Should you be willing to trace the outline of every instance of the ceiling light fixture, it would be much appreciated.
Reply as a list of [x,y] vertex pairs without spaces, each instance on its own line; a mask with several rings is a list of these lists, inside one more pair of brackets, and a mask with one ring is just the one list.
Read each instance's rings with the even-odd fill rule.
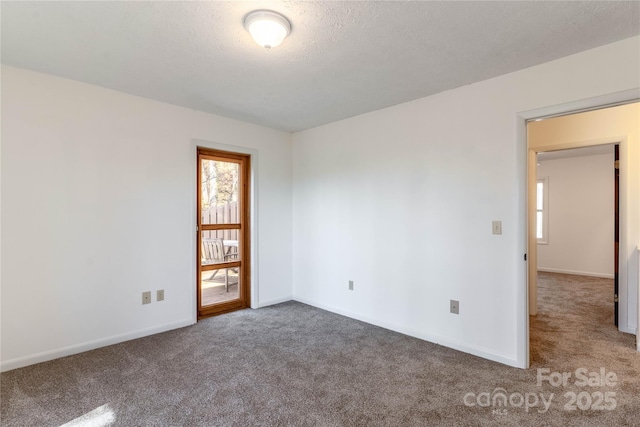
[[284,16],[272,11],[261,10],[252,12],[245,17],[244,26],[258,44],[268,50],[273,47],[278,46],[291,31],[291,27],[289,22]]

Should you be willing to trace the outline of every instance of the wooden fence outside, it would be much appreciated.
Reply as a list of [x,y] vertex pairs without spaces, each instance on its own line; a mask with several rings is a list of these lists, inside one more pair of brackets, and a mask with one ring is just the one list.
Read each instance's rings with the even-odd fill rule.
[[[238,202],[232,202],[226,205],[216,206],[212,207],[208,210],[202,210],[201,212],[202,216],[201,221],[202,224],[224,224],[239,223],[239,217]],[[203,231],[203,238],[221,238],[225,240],[238,240],[238,230],[214,230],[212,231]]]

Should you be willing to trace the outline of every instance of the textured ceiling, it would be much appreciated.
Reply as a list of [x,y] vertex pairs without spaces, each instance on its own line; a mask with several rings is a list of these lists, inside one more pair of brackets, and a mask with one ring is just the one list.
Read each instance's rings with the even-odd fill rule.
[[[1,2],[1,59],[3,63],[77,80],[136,95],[289,131],[296,131],[401,103],[506,73],[639,34],[640,30],[640,2],[365,2],[271,2],[267,1],[197,2]],[[241,24],[245,15],[254,9],[271,9],[284,14],[292,23],[292,32],[282,45],[268,52],[254,43]]]

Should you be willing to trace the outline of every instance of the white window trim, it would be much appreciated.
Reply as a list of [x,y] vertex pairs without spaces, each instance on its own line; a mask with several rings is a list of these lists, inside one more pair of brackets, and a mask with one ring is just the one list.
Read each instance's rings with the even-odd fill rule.
[[[543,198],[542,221],[542,237],[537,239],[537,244],[548,244],[549,240],[549,181],[548,177],[542,177],[537,179],[537,183],[543,183]],[[536,219],[539,211],[536,208]]]

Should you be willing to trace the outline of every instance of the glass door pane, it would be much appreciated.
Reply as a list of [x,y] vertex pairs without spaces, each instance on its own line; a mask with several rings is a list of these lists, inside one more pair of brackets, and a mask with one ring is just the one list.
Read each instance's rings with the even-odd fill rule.
[[198,257],[198,318],[249,306],[249,294],[248,281],[243,263],[247,255],[242,250],[247,247],[248,235],[246,228],[248,213],[248,156],[237,155],[210,150],[198,149]]
[[239,250],[240,243],[237,237],[239,230],[234,230],[236,237],[235,239],[225,239],[221,229],[216,231],[201,231],[201,238],[200,258],[202,270],[207,270],[209,266],[216,265],[215,268],[220,268],[217,264],[232,263],[236,263],[241,260],[241,253]]
[[212,270],[202,271],[200,280],[201,292],[201,306],[204,307],[214,305],[220,303],[239,299],[240,279],[239,268],[225,268]]
[[201,224],[236,224],[240,222],[239,217],[239,195],[240,173],[240,164],[236,163],[209,159],[202,159],[201,168]]
[[201,232],[201,248],[200,252],[201,272],[200,282],[201,292],[201,306],[210,306],[219,303],[238,299],[240,295],[240,277],[239,273],[240,263],[240,253],[238,249],[239,244],[238,240],[224,239],[224,231],[232,231],[237,236],[239,230],[214,230]]

